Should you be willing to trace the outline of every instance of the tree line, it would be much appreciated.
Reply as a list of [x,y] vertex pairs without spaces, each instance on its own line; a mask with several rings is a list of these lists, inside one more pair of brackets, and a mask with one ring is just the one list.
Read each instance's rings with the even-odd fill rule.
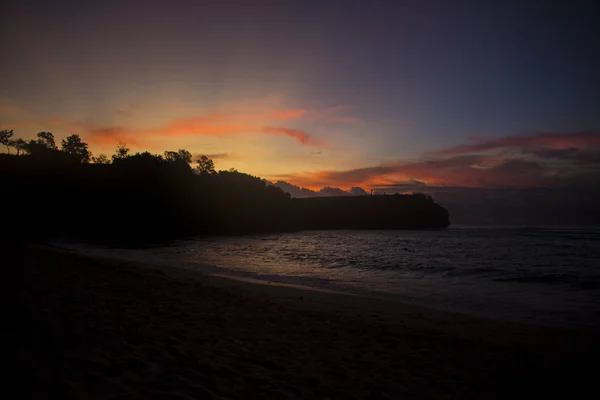
[[184,149],[155,154],[146,151],[132,154],[126,144],[119,144],[111,157],[101,154],[94,158],[85,142],[76,134],[63,139],[59,150],[52,132],[40,132],[34,140],[26,141],[12,138],[12,131],[2,131],[1,143],[7,147],[7,154],[0,154],[0,196],[8,223],[3,232],[11,237],[45,239],[58,237],[125,245],[147,244],[200,235],[229,235],[321,229],[411,229],[444,228],[450,224],[447,210],[425,195],[363,196],[296,199],[263,179],[234,170],[216,171],[214,161],[203,155],[192,161],[192,154]]
[[[107,164],[116,161],[126,159],[129,155],[130,150],[125,143],[119,143],[114,154],[109,158],[105,154],[101,154],[94,156],[90,150],[88,144],[81,139],[80,135],[76,134],[69,135],[61,141],[61,146],[60,150],[56,144],[55,138],[53,133],[44,131],[37,133],[37,139],[32,139],[28,141],[21,138],[13,139],[14,134],[14,130],[0,130],[0,144],[5,146],[9,155],[12,147],[15,151],[16,155],[50,156],[54,154],[56,156],[59,151],[70,156],[75,161],[82,163]],[[139,153],[134,156],[141,157],[161,159],[166,162],[171,163],[176,163],[180,162],[190,164],[192,163],[192,154],[183,148],[177,151],[165,151],[162,157],[148,152]],[[206,156],[202,155],[195,161],[196,165],[195,170],[199,173],[215,173],[214,162]]]

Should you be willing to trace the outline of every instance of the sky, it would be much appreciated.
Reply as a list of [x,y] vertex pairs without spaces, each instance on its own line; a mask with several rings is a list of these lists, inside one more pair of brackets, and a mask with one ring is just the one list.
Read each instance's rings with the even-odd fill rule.
[[161,152],[183,148],[213,158],[218,169],[232,168],[268,179],[317,190],[324,187],[409,191],[421,188],[482,188],[486,189],[589,188],[600,184],[600,9],[591,1],[375,1],[336,0],[272,1],[121,0],[85,1],[63,0],[8,0],[0,6],[2,29],[0,76],[0,129],[14,129],[16,137],[33,138],[38,131],[52,131],[59,139],[76,132],[88,142],[94,154],[111,154],[120,141],[137,151]]

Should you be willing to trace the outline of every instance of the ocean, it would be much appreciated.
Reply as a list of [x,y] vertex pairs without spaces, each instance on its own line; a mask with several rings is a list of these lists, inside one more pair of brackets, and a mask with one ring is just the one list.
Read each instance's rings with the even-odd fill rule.
[[114,249],[60,242],[54,244],[79,252],[99,256],[164,264],[216,274],[249,278],[363,295],[499,319],[593,329],[600,329],[600,228],[529,228],[453,227],[445,230],[417,231],[317,231],[233,237],[215,237],[178,241],[167,247],[159,247],[142,250]]

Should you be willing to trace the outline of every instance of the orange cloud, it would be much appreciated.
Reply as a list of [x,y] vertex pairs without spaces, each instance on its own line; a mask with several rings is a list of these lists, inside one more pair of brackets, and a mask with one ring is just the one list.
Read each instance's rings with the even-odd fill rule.
[[288,136],[296,139],[300,143],[307,146],[318,147],[325,147],[326,145],[322,142],[313,138],[305,132],[289,128],[279,127],[267,127],[263,129],[265,133]]
[[256,125],[252,123],[236,121],[237,119],[224,113],[215,112],[206,116],[196,117],[179,118],[173,120],[165,126],[140,132],[158,136],[194,136],[198,135],[219,136],[224,136],[242,133],[248,133],[256,130]]
[[139,140],[135,132],[124,129],[122,128],[114,127],[112,128],[90,129],[87,130],[88,137],[87,138],[90,143],[98,145],[114,145],[120,143],[126,143],[135,146],[147,144]]
[[144,129],[133,129],[122,127],[94,128],[87,127],[88,139],[93,144],[113,144],[121,141],[132,145],[139,144],[149,137],[213,136],[230,136],[244,134],[258,134],[262,133],[287,136],[296,139],[301,145],[316,147],[323,147],[327,145],[322,141],[316,139],[306,132],[287,127],[273,127],[268,124],[274,120],[294,120],[304,115],[305,110],[281,110],[271,113],[242,114],[222,111],[215,111],[202,116],[184,117],[174,119],[160,127]]

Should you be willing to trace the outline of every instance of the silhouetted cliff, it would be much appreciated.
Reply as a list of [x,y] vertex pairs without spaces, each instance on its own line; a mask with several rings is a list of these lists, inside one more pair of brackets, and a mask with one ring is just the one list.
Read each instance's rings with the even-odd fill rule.
[[307,230],[312,229],[420,229],[445,228],[450,225],[449,216],[447,210],[434,202],[431,197],[422,194],[404,195],[397,195],[353,196],[293,199],[294,218],[293,225],[299,229]]
[[186,161],[143,153],[116,159],[112,164],[93,164],[83,163],[58,150],[38,155],[13,156],[0,154],[1,196],[3,200],[4,221],[3,236],[33,238],[66,237],[77,239],[119,243],[154,242],[196,235],[216,235],[323,229],[402,229],[443,228],[449,225],[448,212],[426,195],[363,196],[293,199],[279,188],[265,183],[259,178],[234,171],[194,171]]

